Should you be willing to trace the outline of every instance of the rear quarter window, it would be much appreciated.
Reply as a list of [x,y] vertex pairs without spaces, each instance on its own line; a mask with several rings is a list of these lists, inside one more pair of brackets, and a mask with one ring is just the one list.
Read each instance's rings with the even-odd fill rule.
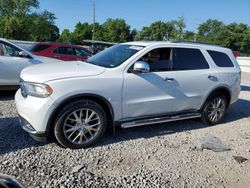
[[230,58],[227,54],[221,52],[213,51],[208,50],[209,55],[210,55],[214,62],[218,67],[234,67],[234,65]]

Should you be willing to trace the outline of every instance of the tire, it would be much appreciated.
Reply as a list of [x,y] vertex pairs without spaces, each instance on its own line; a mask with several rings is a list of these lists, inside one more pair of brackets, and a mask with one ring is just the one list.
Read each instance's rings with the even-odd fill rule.
[[227,101],[225,97],[222,93],[215,93],[209,97],[205,103],[203,109],[202,108],[201,113],[202,117],[201,118],[204,123],[210,126],[217,124],[222,120],[225,115],[227,108]]
[[58,114],[55,121],[54,126],[54,134],[59,144],[66,148],[77,149],[89,147],[93,145],[99,141],[103,136],[106,130],[107,124],[106,114],[101,106],[95,102],[90,100],[78,100],[70,103],[63,107],[63,108]]

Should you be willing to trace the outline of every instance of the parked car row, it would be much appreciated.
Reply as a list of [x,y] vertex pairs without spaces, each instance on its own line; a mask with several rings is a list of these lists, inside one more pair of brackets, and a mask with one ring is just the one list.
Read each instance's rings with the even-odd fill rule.
[[21,71],[26,67],[37,64],[44,63],[50,63],[64,61],[86,61],[92,54],[90,51],[80,46],[58,43],[52,43],[48,42],[38,43],[34,44],[29,51],[26,50],[16,45],[5,39],[0,39],[0,90],[11,90],[19,88],[20,75]]
[[20,74],[23,69],[28,66],[43,63],[47,63],[58,62],[59,60],[44,57],[35,55],[30,52],[26,50],[21,48],[5,39],[0,39],[0,90],[8,90],[17,89],[19,84],[20,78]]
[[79,60],[81,61],[85,61],[93,54],[88,50],[80,46],[68,44],[59,43],[51,42],[41,42],[33,45],[30,50],[33,54],[47,57],[54,58],[66,61],[75,61]]

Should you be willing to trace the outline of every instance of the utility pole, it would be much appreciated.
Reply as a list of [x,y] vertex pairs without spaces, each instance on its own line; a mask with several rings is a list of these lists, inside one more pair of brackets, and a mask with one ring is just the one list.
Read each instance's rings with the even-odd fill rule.
[[95,40],[95,18],[96,20],[95,16],[96,18],[95,11],[95,0],[91,0],[93,1],[93,27],[92,40]]

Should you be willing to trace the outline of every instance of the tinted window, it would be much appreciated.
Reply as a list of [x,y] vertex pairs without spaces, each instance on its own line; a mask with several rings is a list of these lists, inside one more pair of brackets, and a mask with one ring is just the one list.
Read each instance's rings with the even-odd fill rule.
[[208,51],[208,52],[217,66],[222,67],[234,67],[234,66],[230,58],[224,53],[219,52],[215,51]]
[[146,54],[141,58],[140,57],[139,61],[143,61],[148,63],[150,67],[150,71],[153,72],[169,71],[171,70],[172,62],[172,49],[170,48],[159,48],[151,51]]
[[90,54],[83,49],[81,48],[74,48],[74,54],[77,56],[92,56]]
[[181,70],[191,70],[204,69],[208,69],[209,67],[208,63],[199,49],[178,48],[177,48],[174,48],[173,53],[173,65],[172,70],[176,71]]
[[34,45],[30,50],[32,52],[39,52],[49,48],[50,46],[51,45],[39,44],[38,45]]
[[59,54],[69,55],[73,55],[74,53],[73,54],[73,49],[70,47],[58,47],[54,52],[54,53]]

